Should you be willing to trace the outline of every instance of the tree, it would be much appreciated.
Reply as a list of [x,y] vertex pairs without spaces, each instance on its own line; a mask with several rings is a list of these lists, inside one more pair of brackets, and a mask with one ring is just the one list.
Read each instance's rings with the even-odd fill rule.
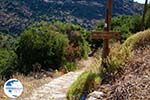
[[149,28],[150,28],[150,5],[149,3],[146,15],[145,25],[146,23],[145,27],[146,25],[146,29]]
[[77,59],[81,59],[82,57],[87,58],[88,54],[88,53],[90,50],[88,42],[89,42],[88,40],[90,35],[89,32],[88,32],[83,28],[79,25],[69,23],[65,23],[58,21],[53,21],[51,24],[51,25],[53,28],[52,30],[59,32],[68,36],[69,42],[69,46],[66,52],[67,52],[67,54],[66,58],[69,58],[66,60],[73,62],[71,61],[75,61]]
[[143,14],[141,22],[141,31],[143,31],[145,27],[144,21],[145,23],[145,17],[147,10],[147,8],[148,0],[145,0],[145,2]]
[[53,30],[51,29],[53,28],[50,24],[45,22],[40,22],[42,23],[37,23],[31,26],[23,32],[20,38],[16,52],[17,53],[20,65],[19,71],[27,73],[29,72],[34,70],[33,69],[34,65],[39,64],[43,67],[42,68],[46,70],[50,68],[54,69],[58,68],[64,63],[65,57],[66,52],[65,51],[68,46],[68,39],[66,35],[60,33]]

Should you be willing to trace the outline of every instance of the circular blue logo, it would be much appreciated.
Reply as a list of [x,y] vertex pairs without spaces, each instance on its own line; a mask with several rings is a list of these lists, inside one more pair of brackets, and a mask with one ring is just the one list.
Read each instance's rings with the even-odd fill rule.
[[22,84],[19,80],[15,79],[11,79],[7,81],[4,85],[4,91],[7,96],[11,98],[17,98],[18,97],[22,94],[23,90],[23,85]]

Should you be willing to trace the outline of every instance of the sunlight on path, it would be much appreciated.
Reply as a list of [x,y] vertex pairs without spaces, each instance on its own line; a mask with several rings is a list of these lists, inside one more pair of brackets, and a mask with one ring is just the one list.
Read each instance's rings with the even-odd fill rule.
[[82,62],[82,66],[84,66],[84,68],[82,70],[74,72],[70,72],[64,75],[53,80],[47,84],[44,85],[34,90],[33,91],[31,95],[28,97],[20,100],[66,100],[66,95],[67,91],[71,85],[77,78],[79,76],[85,71],[83,70],[87,68],[85,67],[89,67],[92,63],[92,58],[90,58],[87,60]]

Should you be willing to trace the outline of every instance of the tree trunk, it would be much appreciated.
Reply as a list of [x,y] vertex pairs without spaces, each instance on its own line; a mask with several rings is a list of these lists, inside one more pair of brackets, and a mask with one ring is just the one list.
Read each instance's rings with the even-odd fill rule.
[[144,24],[146,12],[147,12],[147,6],[148,0],[145,0],[145,2],[143,14],[141,24],[141,30],[142,32],[145,28],[145,24]]

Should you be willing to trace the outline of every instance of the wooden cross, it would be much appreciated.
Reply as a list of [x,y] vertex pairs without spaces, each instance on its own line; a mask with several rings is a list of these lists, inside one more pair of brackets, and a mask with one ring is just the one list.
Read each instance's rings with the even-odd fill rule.
[[120,33],[118,32],[114,32],[110,31],[111,29],[111,24],[112,10],[112,0],[107,0],[106,16],[105,20],[104,31],[102,32],[92,32],[91,37],[92,40],[98,40],[103,39],[103,45],[102,60],[102,66],[106,68],[107,67],[107,63],[106,60],[109,54],[109,50],[110,52],[109,47],[109,41],[111,38],[120,39]]

